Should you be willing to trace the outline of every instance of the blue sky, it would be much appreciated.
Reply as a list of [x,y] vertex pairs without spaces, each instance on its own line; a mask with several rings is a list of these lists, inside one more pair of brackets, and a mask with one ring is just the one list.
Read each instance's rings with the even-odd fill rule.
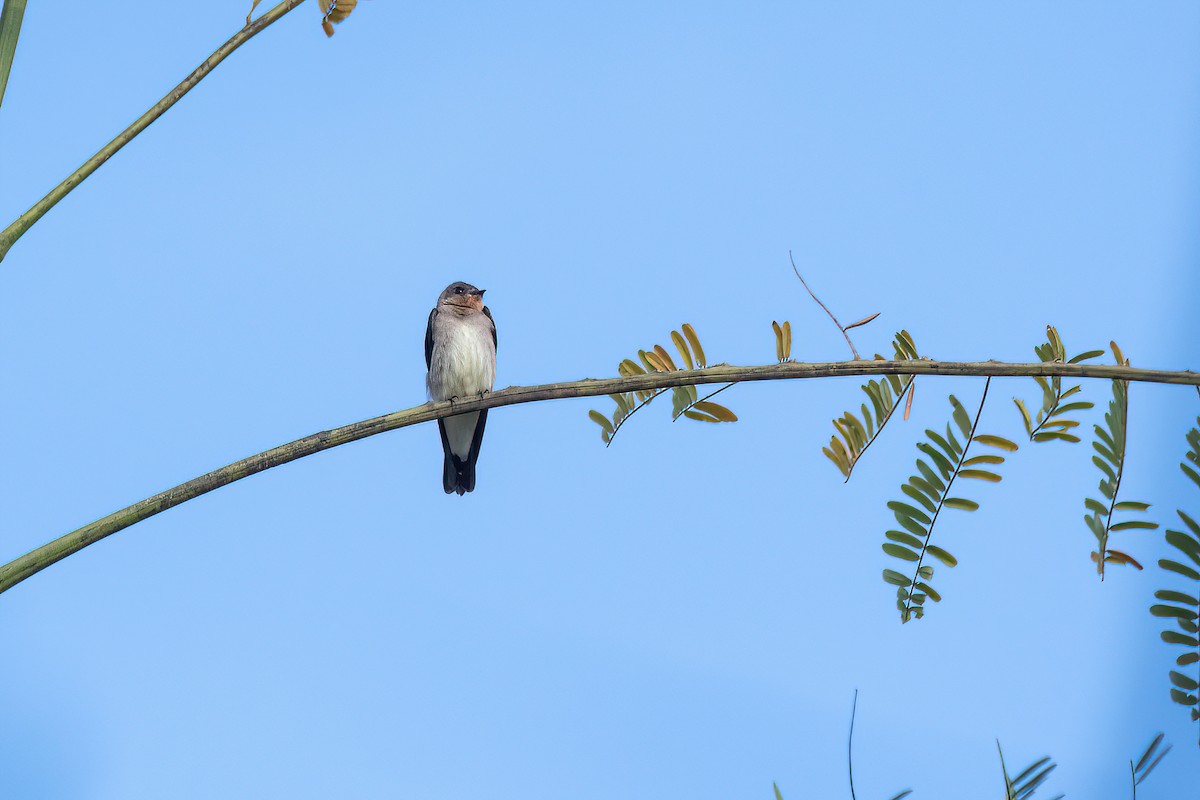
[[[1195,369],[1200,133],[1199,9],[1192,4],[713,4],[403,3],[373,0],[326,40],[310,3],[255,39],[41,221],[0,264],[0,409],[9,422],[0,469],[0,558],[7,560],[97,517],[215,467],[309,433],[423,402],[425,317],[442,287],[459,278],[486,288],[500,334],[498,386],[615,375],[617,361],[691,321],[714,362],[765,363],[774,357],[771,319],[791,319],[798,359],[846,358],[845,344],[790,274],[789,249],[823,299],[845,319],[883,312],[855,337],[861,351],[882,351],[900,326],[933,358],[1027,360],[1050,322],[1075,352],[1117,340],[1136,366]],[[726,391],[737,425],[670,424],[666,407],[646,409],[605,451],[581,400],[493,411],[472,496],[443,496],[439,439],[430,425],[383,435],[256,476],[147,521],[56,565],[0,598],[5,643],[0,763],[14,797],[393,797],[764,797],[847,797],[844,755],[852,695],[859,689],[855,758],[858,797],[970,798],[999,792],[995,738],[1016,765],[1050,753],[1060,764],[1046,796],[1125,798],[1128,763],[1160,729],[1176,747],[1141,796],[1178,798],[1200,772],[1195,726],[1166,695],[1171,654],[1145,610],[1162,581],[1154,571],[1094,577],[1081,504],[1098,479],[1084,446],[1029,445],[1009,459],[1003,484],[973,489],[982,511],[948,518],[942,531],[961,566],[938,577],[945,600],[917,624],[898,624],[879,546],[923,428],[945,424],[950,391],[973,408],[981,380],[922,380],[910,422],[895,422],[846,486],[821,453],[833,417],[862,400],[855,380],[761,384]],[[134,0],[121,5],[31,3],[0,121],[3,214],[12,219],[182,78],[241,23],[248,2],[181,6]],[[1160,522],[1200,502],[1176,468],[1198,405],[1187,389],[1133,387],[1127,497],[1150,501]],[[1028,379],[993,382],[983,428],[1016,438],[1014,396],[1037,397]],[[1159,534],[1126,534],[1120,543],[1149,563],[1164,553]]]

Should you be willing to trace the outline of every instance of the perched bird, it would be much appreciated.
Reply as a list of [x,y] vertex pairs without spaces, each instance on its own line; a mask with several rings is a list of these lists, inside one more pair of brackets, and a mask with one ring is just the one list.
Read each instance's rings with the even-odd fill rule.
[[[429,317],[425,340],[425,354],[428,370],[426,387],[432,400],[446,400],[478,396],[494,388],[497,338],[495,325],[489,309],[482,304],[484,291],[464,282],[454,282],[443,291]],[[441,418],[438,422],[444,453],[443,487],[445,492],[461,495],[474,490],[476,479],[475,471],[488,410]]]

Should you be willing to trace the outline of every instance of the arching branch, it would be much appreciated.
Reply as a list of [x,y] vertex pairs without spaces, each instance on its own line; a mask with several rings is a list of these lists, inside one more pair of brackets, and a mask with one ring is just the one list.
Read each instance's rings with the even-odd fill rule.
[[457,414],[524,403],[661,389],[674,386],[888,374],[1011,377],[1052,376],[1107,379],[1200,386],[1200,374],[1189,371],[1163,371],[1117,366],[1056,363],[955,362],[862,360],[824,363],[789,363],[744,367],[724,365],[695,370],[652,373],[611,379],[576,381],[535,386],[513,386],[477,399],[434,402],[314,434],[238,461],[132,505],[71,532],[0,567],[0,593],[7,590],[50,565],[114,533],[196,497],[246,477],[321,451],[389,431]]
[[171,91],[52,190],[0,233],[0,262],[4,258],[11,246],[48,211],[110,158],[163,114],[193,88],[230,54],[250,39],[301,4],[305,0],[284,0],[243,28],[220,47]]

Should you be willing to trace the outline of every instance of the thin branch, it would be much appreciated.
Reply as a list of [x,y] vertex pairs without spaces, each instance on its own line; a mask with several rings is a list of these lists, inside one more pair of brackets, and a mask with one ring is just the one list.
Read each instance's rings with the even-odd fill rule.
[[[968,453],[984,408],[990,384],[991,376],[986,379],[979,407],[957,463],[946,483],[945,489],[941,494],[938,505],[929,524],[925,542],[917,561],[912,584],[914,588],[920,577],[920,572],[938,516],[943,508],[946,500],[950,495],[950,491],[962,468]],[[903,621],[907,621],[912,610],[912,598],[911,593],[905,601],[904,617]]]
[[199,477],[123,509],[69,533],[0,567],[0,593],[5,591],[52,564],[112,534],[184,502],[257,473],[321,451],[389,431],[458,414],[531,402],[653,390],[687,385],[892,374],[1031,377],[1053,375],[1200,386],[1200,373],[1151,370],[1121,366],[1048,363],[897,361],[875,360],[819,363],[792,362],[748,367],[722,365],[699,370],[686,370],[598,380],[592,379],[536,386],[515,386],[471,400],[430,403],[311,435],[239,461]]
[[4,258],[11,246],[54,206],[124,146],[143,131],[193,88],[229,55],[247,41],[300,5],[305,0],[285,0],[248,24],[218,49],[171,91],[27,211],[0,233],[0,262]]
[[691,409],[700,402],[706,401],[712,397],[736,385],[735,383],[730,383],[722,387],[689,404],[681,410],[678,415],[673,416],[672,421],[673,423],[684,416],[684,412]]
[[642,408],[659,396],[664,393],[668,389],[661,389],[643,400],[639,403],[624,417],[617,423],[609,437],[609,439],[605,446],[610,447],[612,442],[615,438],[616,434],[630,417]]
[[856,800],[853,776],[853,737],[858,691],[856,687],[854,696],[848,741],[848,761],[849,781],[852,800]]
[[[810,296],[826,313],[838,328],[843,335],[852,352],[854,360],[860,360],[860,356],[847,333],[847,328],[843,327],[829,309],[815,294],[808,285],[796,267],[793,256],[791,251],[789,251],[789,258],[794,272]],[[853,324],[856,325],[865,324],[873,319],[878,314]]]

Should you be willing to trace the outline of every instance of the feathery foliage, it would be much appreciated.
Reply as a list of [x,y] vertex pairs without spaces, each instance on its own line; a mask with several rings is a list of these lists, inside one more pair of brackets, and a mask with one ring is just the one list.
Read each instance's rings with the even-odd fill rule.
[[[1104,426],[1094,424],[1095,440],[1092,445],[1097,454],[1091,460],[1103,473],[1098,489],[1108,504],[1092,498],[1085,498],[1085,522],[1098,541],[1097,548],[1091,555],[1101,579],[1104,579],[1106,564],[1130,565],[1141,571],[1142,565],[1127,553],[1109,548],[1108,543],[1111,533],[1124,530],[1153,529],[1159,527],[1156,523],[1141,519],[1113,520],[1118,512],[1144,513],[1151,505],[1140,501],[1118,501],[1118,497],[1125,461],[1128,412],[1128,381],[1114,380],[1112,384],[1113,398],[1104,417]],[[1109,343],[1118,365],[1129,366],[1129,362],[1114,341]]]
[[[860,387],[870,399],[870,407],[864,402],[860,407],[861,419],[849,410],[832,423],[836,432],[831,439],[829,447],[822,448],[822,452],[835,464],[848,481],[858,460],[879,435],[908,391],[910,404],[914,378],[910,375],[888,375],[881,379],[871,380]],[[919,357],[911,336],[905,329],[894,335],[893,346],[896,360],[917,360]],[[884,360],[883,356],[876,353],[875,360]]]
[[[1049,757],[1044,757],[1033,762],[1015,777],[1010,777],[1007,771],[1001,746],[997,739],[997,747],[1001,763],[1006,792],[1006,800],[1025,800],[1032,797],[1038,788],[1042,785],[1057,766]],[[1061,800],[1065,795],[1059,794],[1052,800]]]
[[[931,585],[935,568],[925,563],[928,555],[951,567],[957,565],[957,559],[945,549],[930,543],[933,529],[943,509],[977,510],[980,505],[976,501],[950,494],[957,478],[997,482],[1002,478],[990,469],[1004,462],[1004,456],[991,453],[968,457],[971,444],[976,443],[1009,453],[1018,449],[1016,444],[1001,437],[975,433],[987,397],[988,379],[974,421],[954,395],[948,397],[953,409],[952,422],[947,423],[944,436],[930,429],[925,432],[929,440],[918,443],[917,447],[928,457],[932,464],[919,457],[916,462],[918,474],[911,476],[900,488],[918,506],[894,500],[887,503],[902,530],[888,530],[882,549],[887,555],[915,565],[912,576],[890,569],[883,570],[883,581],[897,586],[897,605],[903,622],[923,617],[926,598],[938,603],[942,597]],[[961,443],[951,427],[955,425],[964,438]]]
[[[1031,441],[1040,442],[1059,440],[1077,444],[1080,438],[1070,431],[1080,423],[1063,416],[1070,412],[1090,409],[1095,404],[1085,401],[1063,402],[1081,391],[1081,386],[1077,384],[1064,390],[1061,377],[1055,376],[1047,378],[1035,375],[1034,380],[1042,391],[1042,406],[1032,418],[1023,400],[1014,397],[1014,402],[1021,414],[1026,433]],[[1079,363],[1103,355],[1104,350],[1090,350],[1067,359],[1063,344],[1055,327],[1047,325],[1047,342],[1034,348],[1036,354],[1042,362]]]
[[[1166,530],[1165,539],[1181,556],[1180,560],[1162,559],[1157,563],[1163,570],[1177,574],[1191,582],[1179,589],[1156,590],[1155,597],[1161,602],[1150,607],[1150,613],[1154,616],[1175,621],[1173,626],[1159,634],[1164,642],[1185,647],[1187,651],[1175,658],[1178,667],[1193,667],[1193,675],[1173,670],[1168,674],[1172,685],[1170,692],[1173,701],[1189,708],[1192,721],[1200,721],[1200,663],[1200,629],[1197,624],[1200,607],[1200,524],[1182,510],[1176,510],[1186,530]],[[1179,467],[1200,488],[1200,427],[1192,427],[1186,437],[1190,447]]]
[[1172,748],[1172,745],[1168,745],[1154,756],[1165,735],[1160,732],[1153,739],[1136,764],[1131,759],[1130,764],[1131,786],[1133,800],[1136,800],[1137,792],[1137,786],[1145,780]]
[[[734,384],[730,383],[700,398],[694,385],[672,387],[672,421],[683,417],[708,423],[737,422],[737,416],[728,408],[709,399]],[[610,416],[596,410],[589,410],[589,418],[600,426],[603,441],[609,446],[625,420],[669,389],[608,395],[617,406]],[[618,366],[618,372],[625,377],[656,372],[671,372],[680,371],[667,349],[657,343],[649,350],[638,350],[638,363],[627,357]],[[693,327],[686,323],[681,326],[681,331],[671,331],[671,339],[687,370],[707,367],[706,354]]]

